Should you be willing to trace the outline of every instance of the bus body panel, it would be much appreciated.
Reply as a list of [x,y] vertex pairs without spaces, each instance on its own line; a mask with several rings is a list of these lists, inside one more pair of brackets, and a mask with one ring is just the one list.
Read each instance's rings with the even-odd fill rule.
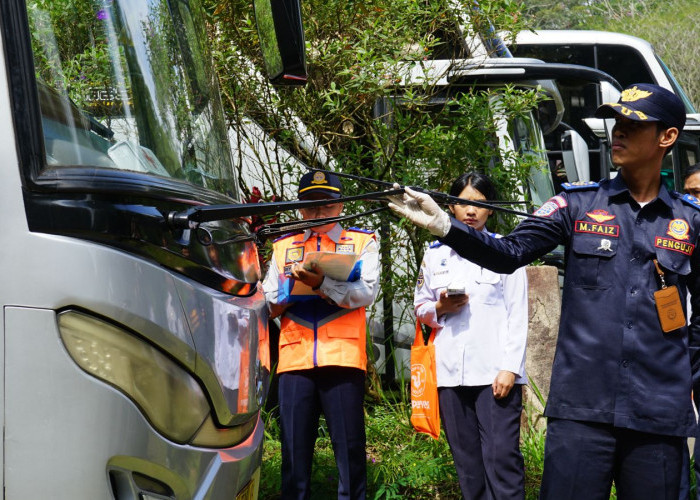
[[133,403],[116,390],[88,375],[75,365],[63,347],[59,338],[55,312],[48,309],[5,307],[5,450],[5,498],[112,499],[108,466],[111,458],[128,456],[141,458],[168,469],[182,481],[192,498],[213,491],[217,493],[206,498],[234,498],[258,466],[262,447],[262,425],[260,421],[252,436],[238,447],[222,450],[209,450],[170,443],[153,430]]
[[[16,137],[8,82],[10,69],[0,72],[0,203],[3,243],[0,247],[0,269],[3,279],[0,295],[2,365],[0,371],[0,402],[3,412],[4,435],[0,452],[0,474],[5,498],[98,499],[137,500],[142,490],[133,482],[137,472],[151,471],[174,491],[172,498],[233,499],[255,478],[262,458],[263,425],[258,412],[263,390],[258,367],[258,336],[266,336],[267,312],[260,290],[247,297],[235,297],[216,291],[142,256],[77,237],[29,232],[24,195],[31,186],[23,185],[18,147],[26,137]],[[163,436],[129,397],[80,368],[61,342],[57,317],[64,310],[82,311],[125,329],[172,359],[211,391],[220,390],[229,408],[210,408],[216,424],[225,425],[252,422],[252,431],[233,447],[218,449],[179,444]],[[248,397],[244,398],[232,390],[243,374]],[[228,414],[232,422],[222,422],[218,414]],[[192,311],[208,312],[195,320]],[[0,37],[0,58],[6,41]],[[197,376],[214,373],[209,381]],[[234,372],[233,365],[237,355],[239,362]],[[241,369],[241,362],[247,363],[248,370]]]

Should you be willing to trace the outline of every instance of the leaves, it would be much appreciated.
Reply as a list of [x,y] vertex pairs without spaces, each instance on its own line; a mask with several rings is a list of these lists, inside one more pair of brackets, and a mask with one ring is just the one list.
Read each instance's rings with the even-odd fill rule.
[[[517,152],[502,151],[494,115],[495,102],[502,99],[498,117],[506,123],[510,118],[528,113],[541,97],[535,92],[524,92],[511,88],[489,89],[436,85],[438,76],[430,68],[433,60],[440,60],[446,68],[454,58],[468,57],[475,44],[466,40],[469,18],[479,32],[508,31],[515,33],[525,26],[516,0],[481,0],[476,8],[474,0],[371,0],[362,2],[342,0],[305,0],[302,5],[309,78],[305,88],[272,88],[258,70],[263,67],[249,0],[205,0],[210,14],[212,42],[228,110],[229,123],[235,130],[241,147],[233,153],[245,175],[240,174],[241,192],[249,193],[251,184],[280,199],[294,195],[293,187],[306,165],[447,192],[454,179],[468,170],[487,171],[495,180],[503,200],[518,198],[536,160]],[[414,279],[430,234],[401,221],[390,213],[381,213],[352,224],[381,229],[383,259],[382,290],[376,303],[393,304],[397,332],[411,320]],[[375,184],[344,181],[345,192],[350,195],[379,189]],[[372,207],[366,201],[346,205],[345,213],[356,213]],[[409,86],[403,86],[410,73],[421,74],[426,78]],[[498,218],[496,229],[505,230],[513,225],[513,219]]]
[[697,63],[700,52],[700,48],[696,42],[700,36],[700,10],[696,0],[602,0],[594,2],[587,0],[532,0],[523,5],[523,13],[535,27],[542,29],[597,29],[634,35],[650,42],[669,67],[696,107],[700,106],[700,68]]

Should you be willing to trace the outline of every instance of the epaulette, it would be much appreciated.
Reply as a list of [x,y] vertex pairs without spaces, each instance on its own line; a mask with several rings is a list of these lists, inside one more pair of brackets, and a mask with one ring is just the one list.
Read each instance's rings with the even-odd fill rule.
[[298,235],[303,233],[303,231],[296,231],[288,233],[280,236],[272,241],[272,243],[275,243],[279,241],[289,237]]
[[596,189],[600,187],[600,183],[593,181],[577,181],[571,182],[562,183],[561,186],[565,191],[571,191],[591,189],[596,188]]
[[685,204],[689,205],[698,210],[700,210],[700,200],[694,196],[687,194],[682,195],[679,193],[674,193],[681,197],[680,198]]
[[429,246],[429,248],[436,248],[442,246],[443,244],[442,242],[435,240],[437,241],[432,242]]
[[375,232],[374,231],[356,227],[351,227],[346,230],[348,231],[360,232],[363,233],[368,234],[372,234]]

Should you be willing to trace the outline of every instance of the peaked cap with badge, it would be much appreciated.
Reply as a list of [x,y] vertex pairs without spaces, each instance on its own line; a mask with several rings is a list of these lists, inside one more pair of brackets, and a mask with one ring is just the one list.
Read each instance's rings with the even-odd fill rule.
[[669,127],[674,127],[682,131],[686,121],[686,109],[680,98],[670,91],[657,85],[641,83],[631,85],[623,90],[617,103],[604,103],[596,110],[595,118],[613,118],[620,115],[634,121],[660,122]]
[[298,199],[303,199],[307,196],[314,193],[322,193],[326,195],[330,198],[336,199],[342,197],[342,185],[339,178],[335,175],[329,172],[321,171],[313,171],[303,175],[299,182],[298,191]]

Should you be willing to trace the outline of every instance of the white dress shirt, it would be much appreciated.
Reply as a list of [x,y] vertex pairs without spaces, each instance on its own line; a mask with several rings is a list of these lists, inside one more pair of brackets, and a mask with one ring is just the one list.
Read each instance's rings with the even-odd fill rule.
[[[435,343],[438,386],[445,387],[491,385],[500,370],[506,370],[516,374],[515,384],[526,383],[525,370],[525,355],[528,325],[527,279],[525,269],[521,268],[510,274],[497,274],[481,267],[461,257],[448,246],[435,242],[425,253],[415,290],[414,303],[416,316],[424,324],[436,330]],[[470,300],[459,312],[437,317],[436,306],[440,292],[449,285],[463,286]]]

